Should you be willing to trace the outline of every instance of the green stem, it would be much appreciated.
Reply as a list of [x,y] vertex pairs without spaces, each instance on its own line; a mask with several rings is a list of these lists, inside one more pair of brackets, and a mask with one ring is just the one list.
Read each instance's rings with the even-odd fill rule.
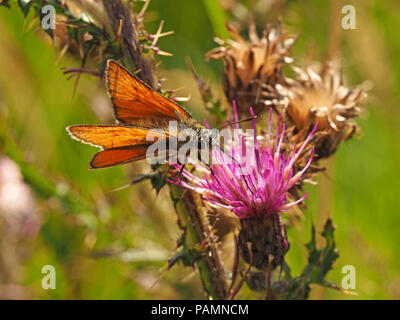
[[184,238],[185,244],[188,248],[200,247],[199,253],[200,253],[199,259],[196,260],[196,267],[198,268],[203,287],[209,296],[215,299],[221,300],[227,298],[227,281],[224,269],[218,253],[217,244],[210,225],[205,213],[198,212],[202,202],[199,195],[188,190],[181,194],[181,188],[175,185],[170,185],[171,196],[174,201],[174,205],[178,216],[178,221],[180,228],[186,232],[186,237]]

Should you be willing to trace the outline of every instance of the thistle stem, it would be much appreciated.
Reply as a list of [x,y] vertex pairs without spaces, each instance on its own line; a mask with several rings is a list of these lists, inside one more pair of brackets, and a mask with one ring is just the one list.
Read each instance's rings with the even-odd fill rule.
[[199,253],[200,257],[195,263],[199,271],[200,276],[204,289],[211,298],[220,300],[227,298],[227,281],[225,272],[221,262],[217,247],[217,243],[213,234],[209,221],[205,214],[199,211],[201,204],[201,200],[199,194],[187,190],[181,194],[181,188],[172,184],[170,186],[171,194],[178,217],[178,221],[180,228],[186,232],[186,244],[190,249],[200,245]]
[[[125,3],[120,0],[103,0],[103,4],[107,14],[113,32],[116,39],[120,38],[122,43],[121,43],[124,59],[130,69],[137,71],[136,75],[142,80],[152,87],[154,87],[155,82],[155,78],[151,63],[144,57],[140,44],[137,30],[132,18],[131,10],[128,4]],[[122,22],[122,30],[121,27],[121,20]]]
[[[200,256],[195,263],[199,271],[203,286],[208,295],[214,299],[225,299],[227,295],[227,282],[225,273],[217,249],[217,243],[212,233],[212,229],[208,220],[204,212],[200,212],[201,204],[200,196],[191,192],[186,192],[182,195],[179,187],[171,184],[171,196],[173,200],[178,218],[178,222],[181,228],[186,234],[185,240],[187,248],[193,248],[200,247]],[[129,69],[136,71],[136,75],[142,80],[155,89],[156,83],[155,76],[152,63],[144,57],[143,52],[138,37],[138,33],[134,22],[132,19],[130,7],[125,3],[119,0],[102,0],[115,37],[121,39],[121,44],[124,57]],[[121,19],[122,21],[122,32],[121,29]]]

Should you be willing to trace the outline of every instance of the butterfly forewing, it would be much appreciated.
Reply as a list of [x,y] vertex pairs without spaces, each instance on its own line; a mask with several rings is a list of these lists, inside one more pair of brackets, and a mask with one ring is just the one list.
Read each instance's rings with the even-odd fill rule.
[[77,125],[66,128],[73,138],[85,143],[100,147],[105,150],[96,153],[89,166],[93,169],[108,167],[126,163],[143,159],[146,157],[146,149],[155,141],[159,139],[168,139],[168,135],[160,131],[140,128],[120,126],[107,126],[85,125]]
[[133,127],[119,126],[78,125],[74,125],[67,128],[72,137],[80,141],[106,149],[128,146],[139,144],[146,144],[151,143],[160,138],[168,138],[167,134],[160,131],[140,128]]
[[108,91],[112,101],[116,118],[120,123],[127,124],[136,124],[143,125],[148,119],[150,126],[154,125],[157,121],[164,121],[168,119],[172,120],[185,121],[192,118],[189,113],[171,100],[165,97],[138,79],[113,60],[107,60],[107,72],[106,76],[107,80]]

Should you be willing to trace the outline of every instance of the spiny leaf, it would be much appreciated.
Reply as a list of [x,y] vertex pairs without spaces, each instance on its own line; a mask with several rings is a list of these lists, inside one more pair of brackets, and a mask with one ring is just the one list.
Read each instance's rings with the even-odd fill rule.
[[324,227],[322,234],[326,242],[325,246],[321,249],[318,249],[316,245],[316,233],[314,225],[312,228],[311,240],[306,245],[308,253],[308,264],[300,275],[293,278],[291,277],[289,265],[285,264],[283,270],[285,276],[284,280],[274,283],[274,290],[276,295],[284,299],[307,299],[310,291],[310,284],[318,284],[334,288],[338,288],[337,286],[326,281],[325,280],[327,273],[331,270],[333,265],[339,256],[337,249],[335,248],[334,231],[335,229],[330,218],[328,219]]
[[185,267],[186,266],[193,266],[196,261],[200,258],[200,253],[198,249],[196,248],[189,248],[187,244],[186,237],[187,237],[186,232],[184,232],[181,237],[178,241],[178,245],[181,248],[172,258],[168,260],[168,269],[173,268],[171,267],[177,263],[175,262],[182,261]]
[[10,9],[10,7],[9,0],[0,0],[0,6],[4,6]]
[[150,180],[153,188],[155,189],[157,194],[158,194],[161,189],[166,185],[166,180],[164,176],[164,173],[160,171],[157,171],[151,174],[144,174],[140,175],[131,182],[130,185],[133,185],[141,182],[145,180]]
[[194,77],[200,93],[204,104],[206,108],[211,114],[215,115],[218,121],[223,121],[226,117],[226,110],[223,109],[219,100],[216,99],[212,93],[210,86],[205,83],[199,76],[196,71],[189,57],[186,61]]

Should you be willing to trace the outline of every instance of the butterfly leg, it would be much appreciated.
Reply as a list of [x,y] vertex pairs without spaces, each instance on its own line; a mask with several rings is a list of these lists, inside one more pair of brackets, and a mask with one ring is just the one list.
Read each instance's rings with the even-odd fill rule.
[[166,164],[166,166],[164,172],[161,177],[163,180],[164,180],[166,176],[169,172],[170,170],[170,165],[168,161]]
[[186,159],[187,159],[185,155],[185,160],[183,164],[182,164],[180,169],[179,172],[179,179],[182,180],[182,175],[184,168],[186,164]]

